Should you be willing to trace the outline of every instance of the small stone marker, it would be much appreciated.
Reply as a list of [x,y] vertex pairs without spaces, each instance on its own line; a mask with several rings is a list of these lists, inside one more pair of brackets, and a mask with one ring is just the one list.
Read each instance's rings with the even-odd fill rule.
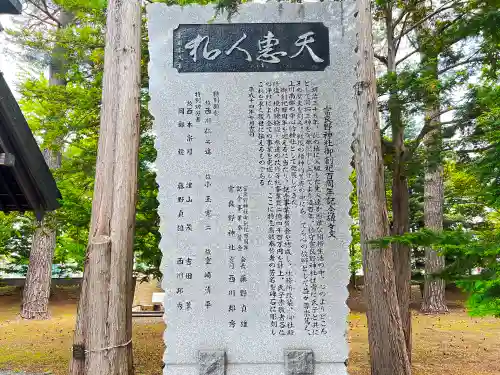
[[200,369],[199,373],[209,375],[225,375],[226,355],[224,351],[220,350],[214,350],[212,351],[200,351],[198,360],[199,362]]
[[287,350],[285,353],[285,373],[289,375],[310,375],[314,374],[314,355],[313,351],[309,350]]
[[285,3],[243,4],[229,22],[226,15],[215,17],[213,7],[194,6],[178,7],[155,3],[148,6],[150,49],[150,106],[155,122],[162,241],[166,328],[165,375],[345,375],[348,350],[346,341],[347,295],[350,231],[349,209],[351,148],[355,108],[355,0],[337,2],[291,4]]

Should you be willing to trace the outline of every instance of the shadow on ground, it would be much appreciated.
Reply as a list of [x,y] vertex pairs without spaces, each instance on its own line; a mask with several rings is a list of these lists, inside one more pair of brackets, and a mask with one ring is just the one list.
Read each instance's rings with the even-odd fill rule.
[[[413,310],[413,336],[414,342],[413,361],[414,375],[500,375],[500,320],[492,318],[470,318],[463,309],[462,294],[452,290],[447,295],[451,309],[450,314],[436,317],[421,315],[417,310]],[[76,309],[76,297],[57,292],[52,299],[50,308],[52,317],[49,321],[22,321],[18,315],[21,300],[19,295],[0,297],[0,375],[12,375],[2,370],[20,370],[32,373],[52,373],[56,375],[66,375],[68,371],[68,362],[70,357]],[[161,319],[139,318],[134,320],[134,335],[133,340],[136,375],[161,375],[161,360],[164,349],[162,338],[164,325]],[[367,333],[364,303],[360,291],[352,289],[348,304],[352,310],[349,319],[349,333],[348,337],[350,348],[349,375],[369,375]],[[420,294],[417,287],[413,293],[412,307],[418,308],[420,304]]]

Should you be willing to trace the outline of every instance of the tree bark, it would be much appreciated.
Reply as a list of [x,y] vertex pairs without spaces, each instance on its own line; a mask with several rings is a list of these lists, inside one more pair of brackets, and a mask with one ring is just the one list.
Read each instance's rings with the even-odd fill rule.
[[355,139],[357,182],[357,189],[359,208],[361,244],[363,255],[363,266],[365,278],[364,289],[368,307],[367,313],[371,366],[371,375],[409,375],[411,371],[399,307],[395,282],[393,254],[390,248],[376,248],[369,242],[389,235],[389,230],[384,181],[383,164],[378,116],[375,73],[374,68],[370,0],[357,0],[358,10],[358,49],[359,59],[356,69],[358,83],[356,92],[357,106]]
[[[404,136],[405,126],[402,116],[402,105],[396,88],[390,91],[388,104],[389,116],[392,132],[393,155],[392,176],[392,211],[393,215],[392,236],[401,235],[409,231],[409,197],[405,163],[405,153]],[[408,358],[411,363],[412,345],[411,313],[410,308],[411,284],[411,252],[409,247],[403,244],[393,243],[392,248],[395,276],[396,290],[405,339]],[[397,74],[396,66],[397,43],[394,37],[394,30],[391,5],[389,3],[386,10],[386,26],[388,50],[387,66],[389,74]]]
[[109,267],[111,260],[111,239],[106,236],[95,236],[92,240],[88,253],[89,264],[93,265],[89,267],[88,280],[88,287],[95,295],[88,299],[88,308],[92,313],[92,329],[89,329],[87,344],[89,348],[98,348],[94,350],[90,349],[87,357],[88,365],[87,374],[103,374],[107,373],[108,361],[106,350],[98,350],[108,346],[108,327],[107,322],[109,303],[108,287],[110,282],[110,271]]
[[[396,94],[391,94],[389,101],[390,120],[392,125],[394,152],[394,157],[392,175],[392,205],[393,221],[391,234],[394,236],[401,235],[409,231],[409,198],[407,178],[405,172],[403,156],[405,151],[404,144],[404,130],[401,118],[401,108]],[[395,279],[398,301],[409,360],[411,361],[412,345],[411,312],[410,309],[411,285],[411,252],[409,247],[405,245],[393,242],[392,247],[395,275]]]
[[[49,67],[49,86],[66,86],[66,80],[65,76],[66,70],[66,60],[64,55],[66,51],[62,46],[57,45],[52,53],[52,56]],[[67,26],[72,22],[73,18],[73,14],[61,8],[59,15],[59,28],[61,29]]]
[[[432,275],[441,273],[445,266],[445,260],[444,256],[440,256],[436,251],[431,248],[426,248],[425,253],[425,276],[423,302],[421,308],[422,312],[428,314],[443,314],[448,312],[445,295],[445,280]],[[440,165],[431,170],[426,171],[425,175],[424,196],[424,212],[425,228],[440,232],[443,228],[442,224],[443,206],[443,167]]]
[[[83,284],[86,290],[81,306],[89,306],[78,310],[77,329],[84,331],[74,338],[84,342],[86,356],[85,375],[133,375],[132,344],[131,294],[133,263],[133,244],[137,183],[139,137],[140,53],[141,29],[141,3],[136,0],[109,0],[107,10],[107,24],[101,117],[91,224],[87,254],[87,261]],[[111,242],[106,247],[102,244],[106,237]],[[70,369],[77,371],[81,368],[76,364]],[[106,297],[97,295],[106,290]],[[100,274],[100,281],[95,280]]]
[[[435,231],[443,231],[443,225],[444,187],[442,157],[441,153],[442,145],[442,138],[440,120],[439,94],[436,92],[429,94],[426,101],[426,125],[433,129],[424,137],[424,145],[426,152],[426,162],[424,188],[424,223],[426,228]],[[445,295],[445,280],[432,276],[444,270],[446,260],[431,248],[426,248],[425,253],[425,276],[423,302],[421,308],[422,312],[428,314],[442,314],[448,312]],[[428,72],[436,82],[438,77],[437,55],[431,57],[424,55],[422,59],[427,66]]]
[[[80,288],[78,307],[77,312],[76,325],[73,340],[73,348],[69,371],[70,375],[85,375],[85,357],[84,352],[86,344],[87,322],[88,313],[87,300],[88,288],[87,286],[89,277],[88,275],[90,267],[88,266],[89,262],[89,251],[87,250],[84,266],[84,272]],[[80,351],[80,355],[76,354]]]
[[[127,331],[129,336],[132,337],[132,311],[137,279],[133,276],[133,272],[129,291],[127,305],[128,303],[127,310]],[[134,366],[133,357],[132,355],[128,357],[128,367],[134,371]],[[131,347],[130,350],[132,351],[132,347],[133,343],[132,342],[130,343]]]
[[[41,320],[50,318],[50,314],[48,308],[50,293],[52,274],[52,265],[54,252],[56,244],[56,232],[54,216],[52,213],[47,213],[44,219],[37,224],[33,238],[30,253],[28,269],[25,281],[22,306],[20,315],[24,319],[30,319]],[[43,150],[44,158],[49,168],[54,169],[60,167],[60,160],[57,155],[55,156],[48,150]]]
[[[412,344],[412,327],[410,306],[411,290],[411,252],[409,247],[405,245],[393,243],[392,247],[395,275],[396,289],[406,343],[408,357],[411,362]],[[392,195],[393,221],[392,235],[401,235],[409,231],[409,199],[407,178],[401,175],[398,167],[393,173]]]
[[[53,214],[47,214],[45,219],[38,223],[33,237],[31,249],[27,276],[25,281],[25,285],[21,313],[21,317],[25,319],[48,319],[50,316],[48,310],[52,273],[52,265],[56,242],[56,223]],[[64,49],[56,47],[53,52],[49,69],[49,86],[64,86],[66,83],[63,77],[65,68],[64,53]],[[44,157],[47,164],[50,169],[55,169],[60,168],[61,162],[61,153],[49,150],[44,150]],[[59,15],[60,27],[65,27],[72,21],[72,15],[62,9]]]

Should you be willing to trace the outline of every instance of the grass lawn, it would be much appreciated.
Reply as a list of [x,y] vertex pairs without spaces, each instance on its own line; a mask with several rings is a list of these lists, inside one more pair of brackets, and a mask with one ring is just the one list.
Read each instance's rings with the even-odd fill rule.
[[[414,375],[471,375],[500,374],[500,320],[492,318],[470,318],[459,306],[455,306],[449,314],[439,317],[423,316],[414,311],[413,320],[413,361]],[[56,300],[51,303],[52,319],[47,321],[23,321],[18,316],[20,302],[19,298],[9,297],[0,297],[0,370],[19,370],[37,372],[51,372],[56,375],[67,374],[68,362],[70,357],[76,309],[75,301]],[[133,339],[136,370],[136,375],[159,375],[163,350],[162,334],[165,327],[161,320],[135,318]],[[363,310],[353,297],[350,302],[352,312],[349,319],[349,342],[351,350],[349,366],[349,374],[354,375],[369,375],[366,319],[363,313],[357,311]]]

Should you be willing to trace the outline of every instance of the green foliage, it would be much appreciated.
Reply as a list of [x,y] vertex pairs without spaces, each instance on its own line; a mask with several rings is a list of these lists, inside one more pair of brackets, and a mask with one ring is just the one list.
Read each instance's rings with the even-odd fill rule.
[[350,228],[352,240],[349,246],[349,251],[350,259],[349,268],[351,275],[351,279],[356,277],[356,272],[362,268],[362,253],[360,243],[359,218],[359,209],[357,196],[356,189],[356,174],[354,170],[350,177],[350,180],[354,188],[350,195],[351,207],[349,214],[353,220],[353,223]]
[[[81,270],[84,260],[90,222],[100,118],[104,56],[104,36],[106,13],[106,0],[58,0],[56,5],[72,12],[74,19],[69,26],[62,28],[46,27],[42,29],[24,27],[19,33],[9,32],[21,46],[26,54],[42,53],[46,62],[57,52],[63,55],[58,57],[64,61],[65,73],[63,78],[67,84],[63,86],[52,86],[44,76],[26,78],[20,86],[21,99],[20,104],[32,130],[41,140],[41,147],[61,152],[62,156],[61,167],[53,172],[62,195],[61,207],[56,213],[58,235],[54,263],[65,264],[68,269]],[[159,264],[160,259],[157,205],[157,187],[152,166],[156,157],[151,133],[152,119],[148,111],[147,46],[147,34],[143,26],[142,57],[141,126],[136,223],[136,234],[134,248],[138,272],[144,272],[155,277],[160,277]],[[11,239],[5,251],[17,252],[26,264],[29,255],[29,246],[26,251],[18,252],[19,240]],[[18,235],[29,239],[30,235],[25,231]],[[25,220],[18,217],[17,226]]]
[[480,316],[493,315],[500,319],[500,280],[497,275],[488,280],[481,280],[473,282],[459,282],[459,286],[466,290],[470,293],[470,297],[467,302],[467,306],[472,316]]
[[0,271],[6,273],[25,274],[27,270],[32,237],[35,229],[34,222],[32,215],[28,215],[24,216],[17,213],[5,214],[0,211]]
[[[409,222],[410,232],[377,245],[387,245],[396,241],[413,248],[413,263],[415,274],[423,265],[423,248],[428,246],[440,251],[447,259],[449,277],[471,292],[469,307],[473,313],[481,311],[496,314],[492,294],[487,290],[493,290],[499,273],[483,274],[469,282],[470,269],[490,264],[489,251],[499,251],[493,236],[497,229],[489,212],[498,210],[500,192],[498,143],[499,139],[498,104],[497,80],[500,33],[498,28],[500,0],[473,0],[442,3],[423,2],[415,0],[397,2],[384,0],[377,0],[374,7],[375,24],[382,32],[393,31],[396,39],[403,37],[408,46],[396,56],[383,56],[385,51],[378,52],[378,60],[388,68],[378,81],[379,105],[382,115],[382,140],[387,179],[405,178],[408,182],[410,195],[409,204],[410,209]],[[433,234],[424,229],[424,170],[440,164],[445,166],[444,222],[445,233]],[[447,121],[437,116],[441,134],[435,137],[429,149],[421,147],[426,135],[435,129],[428,110],[433,109],[449,113]],[[457,90],[469,90],[464,105],[458,103]],[[396,132],[402,133],[404,146],[398,148]],[[394,219],[390,203],[388,198],[389,218]],[[388,197],[392,198],[391,186],[387,183]],[[393,58],[400,63],[390,65]],[[381,44],[387,44],[386,38]]]
[[[396,34],[406,32],[404,39],[422,61],[404,60],[393,70],[385,72],[378,80],[379,106],[383,121],[383,144],[389,217],[393,219],[390,181],[397,173],[408,180],[410,192],[410,233],[382,240],[384,246],[396,241],[412,247],[415,274],[423,267],[423,247],[433,247],[447,257],[448,267],[441,276],[456,282],[470,293],[469,308],[472,313],[498,315],[499,277],[497,269],[500,196],[500,88],[498,81],[500,46],[500,0],[473,0],[450,2],[447,12],[439,12],[418,27],[423,19],[437,10],[440,5],[430,3],[426,6],[419,0],[399,1],[377,0],[374,5],[374,20],[383,24],[388,11],[400,22],[395,26]],[[76,19],[69,27],[62,29],[40,29],[26,28],[10,35],[19,41],[27,55],[44,53],[43,63],[57,50],[66,62],[66,86],[50,86],[44,76],[26,79],[21,87],[23,109],[34,132],[42,138],[42,146],[62,151],[62,167],[54,173],[63,196],[61,209],[57,211],[58,235],[55,262],[82,266],[87,243],[96,160],[104,56],[105,0],[56,0],[57,4],[72,12]],[[147,32],[143,25],[141,120],[141,138],[135,247],[136,272],[160,278],[160,261],[156,177],[151,165],[156,157],[151,130],[152,119],[148,111]],[[445,169],[445,232],[436,233],[425,230],[423,216],[424,186],[424,166],[443,162]],[[25,266],[33,226],[30,219],[8,214],[0,224],[0,254],[7,256],[13,265]],[[442,124],[444,148],[436,148],[432,156],[421,147],[430,119],[424,116],[426,107],[436,102],[442,110],[457,109],[452,120]],[[351,228],[350,267],[352,274],[361,267],[361,256],[357,198],[355,192],[351,196],[353,224]],[[227,12],[229,18],[236,10],[241,0],[157,0],[172,5],[215,4],[215,13]],[[402,129],[404,142],[403,155],[397,154],[392,129]],[[458,89],[466,89],[468,93],[462,106],[457,108],[455,94]],[[488,270],[472,278],[469,270],[477,266]],[[437,68],[437,78],[430,68]],[[480,77],[470,84],[472,76]],[[355,184],[355,174],[350,180]]]
[[[493,315],[500,318],[500,226],[493,231],[468,231],[461,228],[438,233],[425,229],[419,231],[398,236],[388,237],[372,243],[376,246],[388,246],[392,243],[399,243],[411,246],[417,246],[431,248],[451,260],[443,272],[433,276],[456,282],[461,287],[470,293],[468,304],[470,313],[474,315]],[[471,269],[482,268],[481,274],[476,275],[471,274]]]

